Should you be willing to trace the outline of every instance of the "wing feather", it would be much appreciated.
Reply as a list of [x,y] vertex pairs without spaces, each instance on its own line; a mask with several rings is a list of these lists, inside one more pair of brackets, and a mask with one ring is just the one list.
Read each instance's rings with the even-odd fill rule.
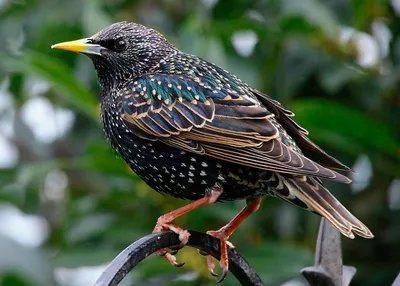
[[[293,114],[272,100],[261,99],[268,104],[267,108],[259,103],[256,99],[248,95],[238,93],[243,92],[243,88],[225,94],[219,90],[213,90],[209,85],[180,76],[162,74],[137,78],[134,82],[124,88],[122,94],[121,116],[129,129],[140,138],[151,140],[159,140],[166,144],[179,149],[209,156],[234,163],[277,172],[295,175],[306,175],[343,182],[350,182],[346,177],[323,166],[327,161],[328,155],[323,154],[314,158],[326,158],[317,162],[298,152],[297,148],[285,144],[280,132],[282,128],[289,129],[288,134],[307,142],[306,131],[300,127],[290,118]],[[311,148],[318,148],[313,145],[304,143]]]
[[278,121],[287,132],[293,139],[306,156],[324,166],[328,168],[347,171],[351,170],[349,167],[343,164],[328,154],[318,146],[314,143],[307,137],[308,131],[302,127],[291,118],[295,115],[292,112],[284,108],[278,101],[274,100],[266,95],[254,89],[251,89],[252,91],[257,97],[271,112],[275,114]]

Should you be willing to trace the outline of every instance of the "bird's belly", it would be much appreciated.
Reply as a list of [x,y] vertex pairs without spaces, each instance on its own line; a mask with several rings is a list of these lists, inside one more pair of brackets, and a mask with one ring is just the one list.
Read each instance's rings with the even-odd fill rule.
[[153,142],[136,138],[124,138],[116,144],[116,148],[132,170],[152,188],[160,193],[171,195],[178,198],[193,200],[201,198],[208,194],[211,188],[217,183],[223,186],[224,191],[219,200],[236,200],[252,198],[270,193],[268,183],[272,176],[271,172],[252,168],[231,163],[206,156],[180,150],[157,141]]

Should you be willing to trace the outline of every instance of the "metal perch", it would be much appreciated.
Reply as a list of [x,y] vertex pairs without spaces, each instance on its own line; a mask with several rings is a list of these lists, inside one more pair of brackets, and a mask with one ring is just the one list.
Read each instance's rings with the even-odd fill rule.
[[[305,268],[300,271],[311,286],[348,286],[356,272],[356,268],[351,266],[344,266],[342,258],[341,235],[336,229],[322,217],[320,225],[318,237],[316,245],[315,262],[314,266]],[[172,248],[180,243],[178,236],[172,232],[162,232],[148,235],[131,244],[114,259],[96,282],[95,286],[117,286],[127,274],[139,263],[144,259],[160,249],[168,247]],[[233,249],[228,249],[229,261],[229,269],[242,285],[256,286],[265,285],[259,276],[251,267],[244,258]],[[206,234],[194,231],[190,231],[191,235],[187,245],[193,247],[210,254],[218,260],[220,256],[220,244],[219,240]],[[400,286],[400,274],[392,285],[393,286]]]
[[[172,232],[162,232],[148,235],[131,244],[114,259],[96,282],[95,286],[117,286],[123,278],[141,261],[158,250],[163,248],[176,246],[180,244],[178,236]],[[228,249],[229,261],[229,269],[242,285],[252,285],[259,286],[264,284],[260,278],[243,257],[238,254],[234,249]],[[220,244],[219,240],[206,234],[194,231],[190,231],[191,235],[187,245],[193,247],[210,254],[219,260],[220,254]]]

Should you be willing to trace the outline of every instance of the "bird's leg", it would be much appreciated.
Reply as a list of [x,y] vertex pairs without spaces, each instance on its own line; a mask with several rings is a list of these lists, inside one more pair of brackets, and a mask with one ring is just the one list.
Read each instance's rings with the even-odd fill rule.
[[[222,282],[225,278],[227,274],[229,265],[228,255],[227,250],[227,245],[232,248],[235,248],[231,243],[227,241],[230,236],[241,223],[253,213],[258,210],[261,202],[261,197],[254,198],[256,199],[247,200],[246,205],[230,222],[218,230],[216,231],[208,231],[207,234],[220,239],[220,254],[221,252],[220,261],[220,265],[223,271],[223,272],[218,282]],[[215,264],[214,264],[212,255],[207,255],[207,262],[210,273],[214,276],[217,276],[214,271]]]
[[[155,233],[165,230],[170,230],[178,234],[181,242],[177,249],[182,248],[188,241],[190,234],[188,231],[172,223],[176,219],[188,213],[193,210],[206,205],[214,203],[219,197],[223,191],[222,185],[216,184],[211,190],[210,194],[198,200],[192,202],[182,207],[165,214],[159,217],[157,221],[156,225],[153,231]],[[163,256],[167,259],[170,264],[177,267],[183,266],[184,263],[177,263],[174,254],[178,251],[172,251],[169,249],[163,249],[156,252],[157,255]]]

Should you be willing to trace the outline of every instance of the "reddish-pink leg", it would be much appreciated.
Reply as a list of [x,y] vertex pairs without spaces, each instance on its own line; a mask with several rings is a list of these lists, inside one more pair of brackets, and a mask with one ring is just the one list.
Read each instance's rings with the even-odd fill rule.
[[[223,192],[223,188],[218,184],[215,185],[211,191],[210,195],[195,201],[175,210],[163,215],[158,218],[156,225],[153,231],[155,233],[165,230],[170,230],[178,234],[180,239],[181,243],[180,247],[183,247],[188,241],[190,234],[188,231],[172,223],[176,219],[181,216],[184,215],[193,210],[206,205],[214,203]],[[185,263],[177,263],[176,258],[169,249],[162,249],[164,250],[157,251],[156,254],[163,256],[167,259],[168,262],[174,266],[179,267]]]
[[[220,259],[220,265],[223,271],[223,272],[218,282],[222,282],[225,278],[227,274],[229,265],[227,246],[228,244],[231,248],[235,248],[231,243],[227,241],[230,236],[241,223],[253,213],[258,210],[262,199],[259,197],[251,200],[247,200],[246,205],[230,222],[218,230],[216,231],[208,231],[207,234],[220,239],[220,250],[221,254]],[[212,256],[208,254],[207,258],[207,262],[210,273],[214,276],[218,276],[214,271],[215,264],[214,264]]]

